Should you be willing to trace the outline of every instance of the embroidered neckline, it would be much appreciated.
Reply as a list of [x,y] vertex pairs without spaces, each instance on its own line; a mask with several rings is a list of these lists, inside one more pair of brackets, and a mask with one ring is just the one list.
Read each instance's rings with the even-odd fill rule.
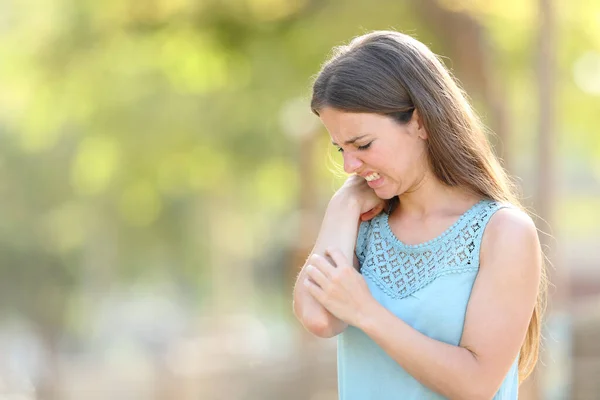
[[368,223],[364,222],[360,225],[359,241],[357,243],[357,254],[360,264],[360,272],[370,279],[390,297],[396,299],[406,297],[426,286],[438,278],[450,274],[477,271],[479,267],[479,253],[482,236],[487,222],[497,210],[511,205],[485,199],[470,208],[450,227],[438,237],[418,245],[407,245],[396,238],[383,217],[379,216]]
[[482,199],[472,206],[466,211],[449,227],[442,233],[436,237],[425,242],[417,244],[408,244],[398,239],[391,229],[389,222],[389,214],[383,214],[381,221],[384,229],[383,230],[385,236],[395,244],[408,249],[416,249],[431,246],[442,240],[455,231],[465,219],[470,218],[473,214],[477,212],[482,205],[491,202],[487,199]]

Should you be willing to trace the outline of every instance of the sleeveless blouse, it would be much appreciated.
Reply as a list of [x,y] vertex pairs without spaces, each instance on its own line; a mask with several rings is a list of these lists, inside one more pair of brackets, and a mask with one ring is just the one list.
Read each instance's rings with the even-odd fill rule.
[[[478,272],[481,241],[485,227],[492,215],[499,209],[511,206],[488,200],[481,200],[464,214],[441,235],[434,239],[418,245],[406,245],[395,237],[388,223],[388,215],[383,213],[369,221],[361,223],[357,239],[356,250],[361,272],[365,279],[373,296],[380,304],[419,332],[436,340],[458,346],[462,335],[468,301]],[[362,331],[350,325],[338,338],[338,388],[340,400],[444,399],[444,397],[423,385],[409,374]],[[493,400],[512,400],[518,398],[518,355]]]

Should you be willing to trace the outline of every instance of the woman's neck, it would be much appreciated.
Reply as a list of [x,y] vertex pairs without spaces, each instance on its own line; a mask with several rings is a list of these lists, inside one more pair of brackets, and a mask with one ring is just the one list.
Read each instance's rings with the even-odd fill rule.
[[436,214],[449,212],[451,213],[464,211],[481,199],[481,198],[462,188],[448,186],[437,179],[431,172],[425,174],[421,180],[410,190],[399,196],[400,203],[397,209],[400,213],[420,219]]

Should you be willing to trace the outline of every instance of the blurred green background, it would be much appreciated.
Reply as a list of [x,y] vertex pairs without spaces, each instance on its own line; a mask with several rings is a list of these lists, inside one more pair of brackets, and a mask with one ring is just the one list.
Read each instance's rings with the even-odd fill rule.
[[540,369],[523,387],[522,399],[600,399],[600,134],[600,1],[504,0],[346,0],[2,0],[0,12],[0,399],[287,399],[336,400],[335,340],[312,339],[291,314],[291,291],[295,274],[310,250],[327,201],[344,178],[326,132],[309,110],[311,80],[333,47],[373,29],[395,29],[413,35],[431,47],[462,82],[487,125],[497,133],[491,138],[506,167],[517,177],[527,206],[540,217],[537,221],[550,258],[553,284]]

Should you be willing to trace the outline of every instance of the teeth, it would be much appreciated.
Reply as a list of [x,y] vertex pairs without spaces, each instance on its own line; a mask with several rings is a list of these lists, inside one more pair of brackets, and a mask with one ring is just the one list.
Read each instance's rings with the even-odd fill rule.
[[378,173],[374,173],[365,177],[366,180],[368,181],[372,181],[376,180],[380,178],[380,175]]

